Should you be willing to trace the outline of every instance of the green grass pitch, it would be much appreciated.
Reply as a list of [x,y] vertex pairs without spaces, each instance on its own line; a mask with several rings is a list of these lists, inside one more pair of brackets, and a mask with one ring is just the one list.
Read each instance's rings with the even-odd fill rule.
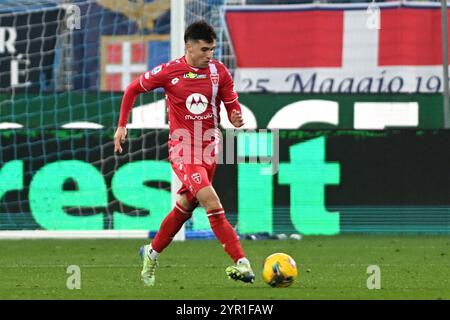
[[[229,280],[224,271],[231,261],[216,240],[198,241],[174,242],[161,256],[156,275],[157,284],[151,288],[144,287],[140,281],[140,261],[137,248],[146,241],[138,240],[0,240],[0,299],[204,299],[208,300],[277,299],[450,299],[450,236],[397,236],[341,235],[328,237],[316,236],[304,237],[301,241],[291,240],[243,241],[243,248],[252,262],[257,278],[253,285]],[[290,288],[272,288],[261,281],[261,269],[264,258],[275,252],[289,253],[297,262],[299,273],[297,281]],[[69,276],[66,269],[71,265],[79,265],[81,272],[81,289],[70,290],[65,286]],[[368,290],[367,285],[369,265],[378,265],[381,271],[381,289]]]

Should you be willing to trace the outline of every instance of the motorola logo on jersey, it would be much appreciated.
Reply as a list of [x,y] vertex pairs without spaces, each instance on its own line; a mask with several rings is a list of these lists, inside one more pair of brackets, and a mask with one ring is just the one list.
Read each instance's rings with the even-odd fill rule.
[[204,115],[197,115],[193,116],[189,114],[187,115],[185,115],[185,120],[201,121],[204,120],[210,119],[214,117],[213,113],[208,113]]
[[197,114],[202,114],[207,108],[208,104],[208,100],[204,95],[197,93],[192,93],[186,100],[186,106],[189,111],[194,114],[199,115]]

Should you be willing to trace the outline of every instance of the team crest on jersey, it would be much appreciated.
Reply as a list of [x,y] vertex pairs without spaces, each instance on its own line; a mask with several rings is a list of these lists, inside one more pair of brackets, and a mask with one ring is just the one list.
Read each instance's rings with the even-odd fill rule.
[[152,75],[156,75],[158,73],[162,70],[162,65],[160,65],[152,69],[151,73]]
[[192,93],[186,100],[186,108],[192,113],[198,115],[198,114],[202,114],[207,109],[208,103],[208,99],[203,95],[199,93]]
[[185,73],[184,76],[185,79],[206,79],[207,77],[207,75],[205,74],[199,74],[192,72],[187,72],[189,73]]
[[195,182],[198,184],[200,184],[202,179],[201,178],[200,174],[198,173],[193,173],[191,177],[194,181]]
[[219,75],[217,74],[211,74],[211,80],[214,85],[218,85],[219,83]]

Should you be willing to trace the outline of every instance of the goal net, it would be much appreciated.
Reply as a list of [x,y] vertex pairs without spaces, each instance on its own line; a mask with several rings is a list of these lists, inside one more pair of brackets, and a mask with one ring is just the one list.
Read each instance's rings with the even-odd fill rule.
[[[132,112],[128,128],[128,137],[121,155],[114,155],[113,137],[119,114],[123,91],[131,81],[144,72],[170,59],[170,0],[139,1],[117,0],[64,0],[10,1],[0,1],[0,230],[2,235],[15,236],[10,231],[21,231],[18,236],[39,236],[44,231],[52,231],[60,236],[82,236],[145,237],[158,229],[162,220],[171,209],[171,172],[167,150],[168,127],[165,110],[163,91],[158,90],[139,97]],[[219,7],[224,1],[186,0],[186,24],[201,17],[220,27]],[[187,236],[191,230],[197,235],[209,234],[207,218],[197,210],[192,220],[187,225]]]

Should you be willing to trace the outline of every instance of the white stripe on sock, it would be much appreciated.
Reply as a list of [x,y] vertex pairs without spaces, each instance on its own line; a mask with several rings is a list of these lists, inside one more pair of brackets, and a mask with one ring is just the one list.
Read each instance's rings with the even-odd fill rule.
[[186,214],[190,214],[190,212],[188,212],[181,208],[179,204],[178,206],[178,203],[175,203],[176,208],[182,212],[182,213]]
[[208,217],[213,215],[224,214],[225,212],[224,211],[220,211],[218,212],[207,214]]

